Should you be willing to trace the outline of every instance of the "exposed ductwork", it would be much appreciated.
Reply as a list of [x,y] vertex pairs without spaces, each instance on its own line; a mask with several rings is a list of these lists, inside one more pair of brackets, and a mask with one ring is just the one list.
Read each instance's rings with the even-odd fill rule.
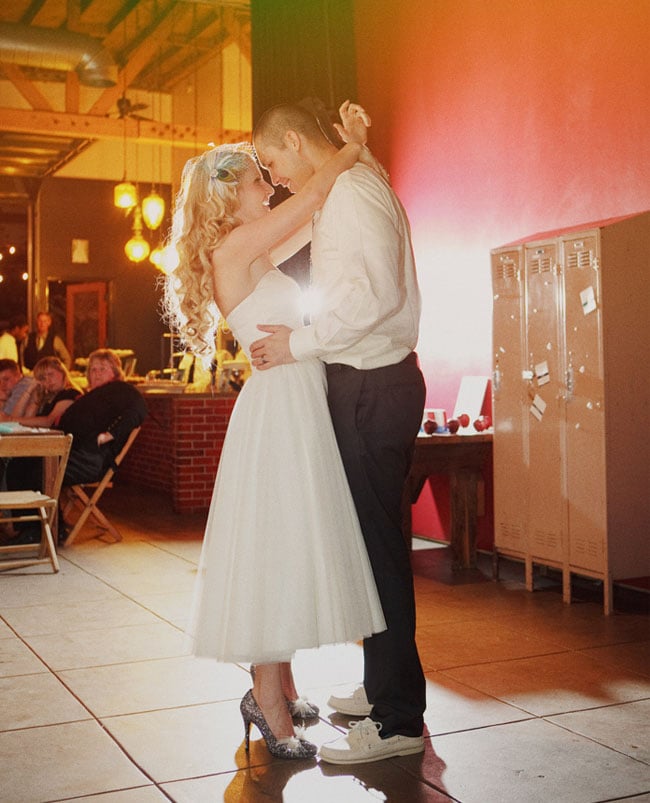
[[17,23],[0,22],[0,61],[36,68],[69,71],[76,71],[82,84],[94,87],[110,87],[117,84],[117,67],[110,53],[105,49],[100,41],[87,35],[60,29],[51,29],[28,26]]

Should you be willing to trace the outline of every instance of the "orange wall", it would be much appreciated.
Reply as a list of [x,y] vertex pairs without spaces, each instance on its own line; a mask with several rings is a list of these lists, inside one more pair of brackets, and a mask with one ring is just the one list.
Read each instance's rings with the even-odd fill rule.
[[[354,0],[359,98],[373,116],[370,145],[391,172],[393,183],[410,216],[423,298],[423,316],[418,350],[428,387],[427,406],[453,410],[461,376],[491,373],[491,286],[489,268],[489,249],[538,231],[650,209],[650,0]],[[426,486],[413,512],[413,532],[445,538],[449,515],[445,477],[436,477]],[[486,515],[479,520],[479,547],[491,544],[491,476],[486,476]]]
[[370,144],[387,166],[411,220],[424,302],[419,351],[428,386],[428,406],[453,408],[461,375],[491,373],[491,299],[489,249],[533,232],[649,209],[650,201],[650,0],[359,0],[355,1],[355,18],[359,98],[374,118]]

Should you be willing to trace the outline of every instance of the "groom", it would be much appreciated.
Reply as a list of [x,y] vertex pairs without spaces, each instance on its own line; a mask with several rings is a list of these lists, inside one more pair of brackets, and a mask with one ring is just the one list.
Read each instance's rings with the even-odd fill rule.
[[[345,736],[320,748],[321,760],[336,764],[351,764],[422,752],[425,682],[415,642],[415,608],[410,554],[402,534],[402,493],[424,407],[425,385],[414,350],[418,334],[420,300],[408,222],[403,208],[391,188],[376,172],[359,163],[339,177],[320,212],[314,216],[311,250],[313,290],[319,294],[322,310],[312,313],[312,324],[293,331],[284,326],[259,326],[270,335],[251,344],[253,365],[262,371],[287,362],[317,357],[326,363],[329,405],[336,436],[362,529],[388,629],[364,640],[364,685],[349,698],[330,698],[329,704],[341,713],[371,717],[353,725],[354,737]],[[255,128],[253,140],[261,164],[268,170],[273,183],[297,192],[321,164],[336,152],[336,147],[324,136],[315,118],[300,106],[282,105],[266,111]],[[365,115],[359,107],[344,104],[341,116]]]

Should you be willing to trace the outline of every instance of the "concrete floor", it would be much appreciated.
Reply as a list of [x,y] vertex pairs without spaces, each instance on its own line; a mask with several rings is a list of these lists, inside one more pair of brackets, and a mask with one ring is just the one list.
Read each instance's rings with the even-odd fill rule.
[[[183,631],[200,550],[204,516],[180,517],[169,510],[169,501],[117,487],[106,494],[104,507],[125,537],[115,545],[93,538],[92,527],[83,531],[74,546],[60,551],[61,572],[56,576],[42,566],[0,574],[0,800],[7,803],[83,800],[111,803],[250,801],[364,801],[494,803],[592,803],[617,800],[650,801],[650,622],[643,596],[618,597],[616,615],[604,617],[597,585],[578,587],[573,605],[563,605],[558,582],[543,576],[535,593],[525,591],[521,566],[505,563],[499,584],[491,580],[488,556],[481,557],[479,570],[452,573],[447,549],[420,542],[413,554],[418,610],[418,642],[429,688],[425,754],[342,769],[312,761],[273,761],[254,728],[250,757],[245,754],[238,702],[250,685],[247,668],[191,658]],[[337,737],[349,718],[334,714],[326,703],[330,693],[353,689],[362,672],[362,654],[357,644],[298,654],[294,665],[300,691],[321,706],[321,721],[307,729],[308,738],[319,744]]]

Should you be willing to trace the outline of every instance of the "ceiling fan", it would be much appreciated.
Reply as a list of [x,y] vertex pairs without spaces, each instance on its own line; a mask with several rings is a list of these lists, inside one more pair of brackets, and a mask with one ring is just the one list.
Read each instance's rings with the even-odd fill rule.
[[117,101],[118,119],[122,119],[129,118],[141,120],[151,120],[151,118],[141,116],[138,112],[142,111],[149,108],[148,104],[140,102],[132,102],[126,95],[122,95]]

